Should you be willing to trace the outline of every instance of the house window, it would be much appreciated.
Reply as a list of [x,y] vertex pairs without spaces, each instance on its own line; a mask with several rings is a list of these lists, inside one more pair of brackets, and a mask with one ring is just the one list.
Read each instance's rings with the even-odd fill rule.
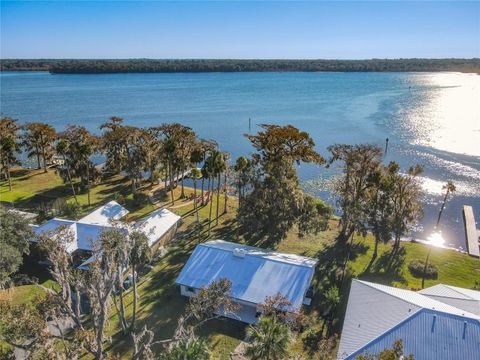
[[192,287],[187,287],[187,291],[193,293],[195,292],[195,289]]

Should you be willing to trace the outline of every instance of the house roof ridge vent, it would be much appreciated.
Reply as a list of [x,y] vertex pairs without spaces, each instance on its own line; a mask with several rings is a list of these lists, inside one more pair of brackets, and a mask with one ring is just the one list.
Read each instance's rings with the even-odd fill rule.
[[239,247],[237,247],[233,249],[233,254],[235,257],[244,258],[247,252],[246,249]]

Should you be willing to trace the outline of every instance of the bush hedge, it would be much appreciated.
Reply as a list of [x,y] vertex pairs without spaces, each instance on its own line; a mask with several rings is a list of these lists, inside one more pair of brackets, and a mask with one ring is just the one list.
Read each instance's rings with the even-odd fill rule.
[[[413,260],[408,264],[408,268],[410,272],[413,276],[418,278],[422,278],[424,270],[425,264],[426,263],[422,260],[416,259],[417,260]],[[425,278],[428,279],[437,279],[438,277],[438,269],[435,265],[428,263],[426,270]]]

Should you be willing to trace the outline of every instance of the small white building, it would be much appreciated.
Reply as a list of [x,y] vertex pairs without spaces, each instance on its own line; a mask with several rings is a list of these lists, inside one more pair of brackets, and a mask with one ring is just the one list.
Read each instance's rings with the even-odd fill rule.
[[[128,214],[128,210],[123,207],[115,201],[111,201],[104,205],[77,221],[54,218],[40,225],[30,225],[36,234],[47,233],[63,225],[72,232],[74,236],[72,243],[67,244],[67,251],[72,254],[78,251],[82,251],[87,253],[92,252],[101,232],[114,228],[121,229],[127,233],[133,230],[139,230],[144,232],[148,238],[149,244],[152,247],[163,244],[171,239],[174,235],[181,217],[165,209],[156,210],[144,218],[133,224],[128,224],[120,220]],[[94,260],[92,256],[78,267],[84,269],[88,268],[87,264]]]
[[232,299],[241,306],[240,310],[234,314],[222,314],[228,317],[248,323],[256,323],[259,311],[258,305],[264,303],[267,296],[284,295],[291,303],[290,309],[282,309],[293,311],[300,308],[304,304],[309,305],[311,301],[306,295],[313,277],[317,260],[312,258],[276,252],[263,249],[220,240],[209,241],[208,243],[198,244],[175,282],[180,285],[181,295],[188,296],[195,294],[197,290],[223,278],[230,280],[232,284],[231,293]]
[[132,229],[143,231],[147,236],[150,247],[153,247],[164,243],[171,239],[176,232],[178,224],[181,218],[181,217],[166,209],[160,209],[153,212],[143,219],[140,220],[133,225]]
[[[391,348],[396,340],[402,340],[405,355],[413,355],[415,359],[450,360],[454,359],[471,360],[480,360],[480,316],[457,306],[451,306],[452,293],[446,291],[443,285],[417,292],[353,279],[352,283],[338,351],[338,359],[354,359],[359,355],[375,355],[387,348]],[[477,298],[480,293],[474,290],[461,289]],[[430,292],[436,295],[425,295]],[[441,293],[449,296],[438,296]]]

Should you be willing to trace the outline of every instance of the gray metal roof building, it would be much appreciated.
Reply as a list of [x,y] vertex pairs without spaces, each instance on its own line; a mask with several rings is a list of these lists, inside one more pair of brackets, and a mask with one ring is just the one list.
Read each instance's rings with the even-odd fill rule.
[[437,300],[417,292],[371,283],[353,279],[338,353],[338,359],[352,359],[361,354],[377,354],[387,348],[391,348],[395,341],[402,339],[406,355],[413,354],[416,359],[451,359],[474,360],[480,359],[480,316],[459,308]]

